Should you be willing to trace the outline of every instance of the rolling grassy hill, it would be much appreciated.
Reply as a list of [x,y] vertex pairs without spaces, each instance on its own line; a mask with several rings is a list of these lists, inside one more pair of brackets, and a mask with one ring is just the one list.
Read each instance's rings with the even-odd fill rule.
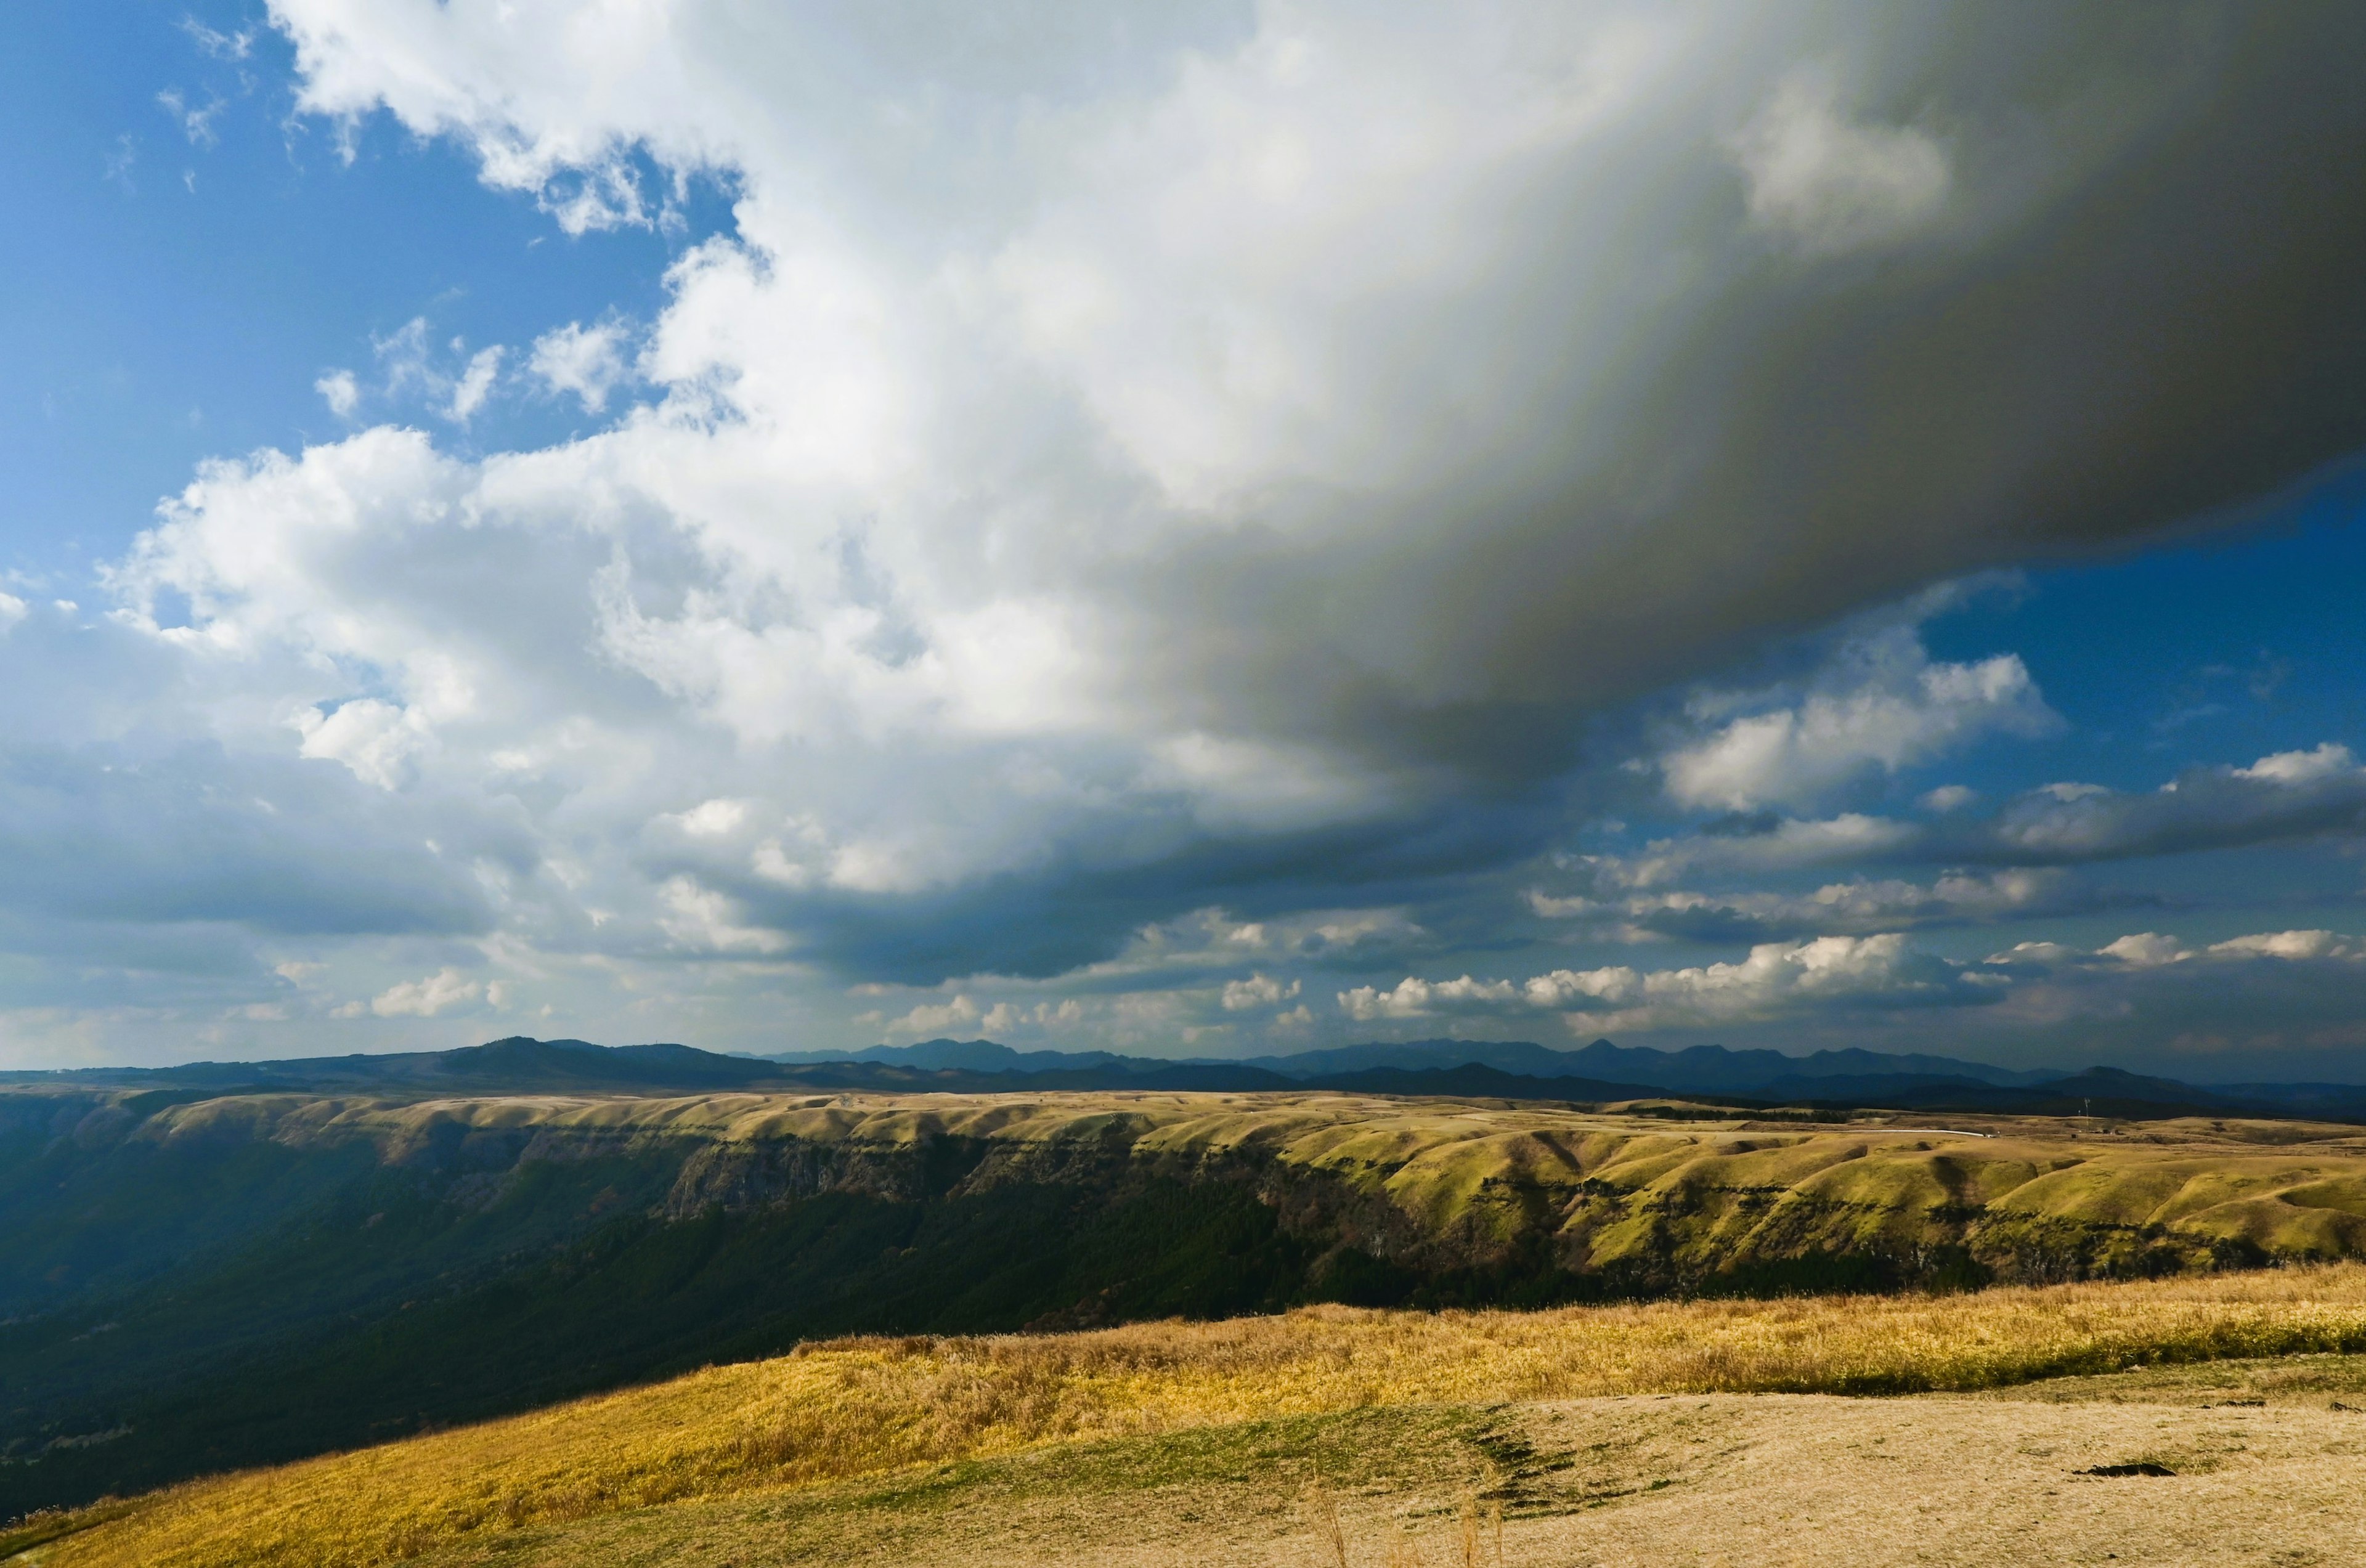
[[[1425,1533],[1449,1551],[1508,1513],[1516,1530],[1713,1478],[1723,1453],[1745,1450],[1754,1416],[1734,1404],[1603,1409],[1639,1394],[1966,1393],[2064,1376],[2096,1378],[2239,1358],[2350,1356],[2366,1348],[2366,1267],[2346,1265],[2129,1283],[2003,1289],[1967,1295],[1711,1302],[1436,1314],[1325,1307],[1211,1325],[1157,1324],[1061,1336],[863,1337],[284,1469],[200,1481],[122,1505],[32,1520],[7,1545],[34,1546],[47,1568],[287,1568],[388,1562],[1112,1561],[1167,1530],[1166,1562],[1208,1561],[1210,1509],[1290,1553],[1225,1552],[1226,1561],[1315,1561],[1343,1494],[1357,1505],[1412,1483],[1423,1506],[1399,1510],[1398,1540]],[[2353,1474],[2357,1417],[2327,1416],[2320,1394],[2315,1425],[2295,1433],[2253,1413],[2180,1426],[2152,1415],[2097,1422],[1970,1407],[1863,1419],[1824,1407],[1786,1438],[1903,1458],[1952,1434],[1951,1460],[1907,1470],[1859,1463],[1852,1514],[1898,1506],[1891,1562],[1918,1514],[1961,1515],[1965,1480],[2011,1450],[2037,1478],[2059,1486],[2082,1466],[2184,1473],[2259,1462],[2252,1450],[2292,1450],[2281,1506],[2288,1517],[2294,1476],[2337,1500]],[[2269,1561],[2223,1484],[2191,1504],[2236,1561]],[[965,1544],[944,1516],[980,1490],[998,1510],[999,1540]],[[2306,1367],[2277,1386],[2354,1389],[2366,1374],[2346,1360],[2308,1381]],[[1718,1530],[1660,1541],[1653,1561],[1685,1560],[1737,1521],[1720,1513]],[[1040,1539],[1041,1509],[1066,1499],[1096,1512]],[[1802,1476],[1732,1476],[1744,1494]],[[2032,1561],[2023,1530],[2017,1549],[1969,1561]]]

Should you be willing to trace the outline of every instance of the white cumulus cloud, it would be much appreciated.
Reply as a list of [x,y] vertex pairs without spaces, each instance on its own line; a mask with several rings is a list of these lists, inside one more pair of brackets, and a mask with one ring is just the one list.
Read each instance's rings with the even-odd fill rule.
[[611,321],[586,326],[573,321],[542,335],[533,344],[527,368],[553,392],[574,395],[587,414],[604,411],[611,391],[628,378],[629,371],[625,353],[626,334],[621,324]]
[[2112,899],[2053,868],[1944,872],[1928,883],[1865,876],[1823,886],[1806,895],[1754,890],[1711,892],[1689,890],[1650,891],[1606,897],[1559,897],[1535,889],[1527,896],[1531,909],[1544,919],[1589,921],[1601,935],[1629,942],[1662,937],[1711,941],[1808,934],[1875,934],[1909,929],[1987,923],[2076,913],[2110,907]]
[[2004,979],[1915,950],[1902,933],[1864,937],[1826,936],[1800,943],[1759,943],[1740,962],[1648,970],[1621,965],[1581,971],[1557,970],[1519,982],[1471,978],[1431,982],[1409,976],[1389,991],[1359,987],[1339,994],[1341,1010],[1360,1021],[1463,1014],[1506,1016],[1563,1014],[1574,1029],[1623,1027],[1647,1030],[1692,1023],[1761,1020],[1809,1010],[1981,1005],[2000,999]]
[[494,345],[479,351],[470,357],[462,372],[453,384],[447,410],[448,417],[464,424],[480,410],[493,390],[505,352],[504,347]]
[[332,412],[340,418],[349,417],[357,407],[361,393],[357,379],[351,370],[336,369],[322,374],[314,383],[314,389],[321,395]]
[[1227,981],[1222,994],[1222,1007],[1229,1012],[1261,1008],[1278,1008],[1283,1001],[1294,998],[1300,994],[1301,983],[1294,979],[1285,983],[1260,973],[1254,973],[1245,979]]
[[986,1012],[966,994],[956,994],[949,1001],[939,1004],[920,1004],[886,1024],[887,1034],[918,1037],[941,1036],[952,1031],[971,1029],[979,1026]]
[[[1795,700],[1727,719],[1700,738],[1672,748],[1659,759],[1670,796],[1685,806],[1746,811],[1768,806],[1808,806],[1871,769],[1895,773],[1992,733],[2033,736],[2061,727],[2019,656],[2005,653],[1970,664],[1932,662],[1912,626],[1891,626],[1847,642],[1811,689]],[[1763,701],[1743,694],[1714,694],[1695,700],[1695,710],[1718,712]]]
[[373,697],[346,702],[327,714],[316,705],[300,709],[292,723],[301,735],[300,755],[340,762],[364,781],[387,789],[396,788],[407,778],[410,760],[429,741],[422,727],[404,709]]

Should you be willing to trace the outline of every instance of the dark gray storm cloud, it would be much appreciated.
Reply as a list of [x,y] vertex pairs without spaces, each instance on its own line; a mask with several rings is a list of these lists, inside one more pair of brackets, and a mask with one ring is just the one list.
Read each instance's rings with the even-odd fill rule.
[[[1539,877],[1527,897],[1539,917],[1592,930],[1732,943],[1823,934],[1854,935],[2165,909],[2161,897],[2118,888],[2078,869],[2217,851],[2240,851],[2318,842],[2340,850],[2366,838],[2366,772],[2344,747],[2328,742],[2308,750],[2275,753],[2246,766],[2188,767],[2153,791],[2126,791],[2072,782],[2055,783],[1982,808],[1912,818],[1849,814],[1820,819],[1730,812],[1631,853],[1570,857]],[[1810,891],[1774,891],[1757,884],[1820,874],[1825,880]]]
[[1958,852],[2022,864],[2067,864],[2319,839],[2353,839],[2366,833],[2366,773],[2345,748],[2328,742],[2312,750],[2275,754],[2245,768],[2189,768],[2154,793],[2132,794],[2075,784],[2051,786],[2012,803],[1985,832],[1961,841]]
[[187,745],[143,756],[120,749],[0,748],[0,908],[25,915],[75,921],[163,924],[221,922],[275,934],[474,934],[490,929],[492,916],[463,853],[456,863],[429,845],[432,820],[408,807],[371,801],[344,772],[314,764],[232,759],[215,746]]
[[[1700,671],[1753,642],[1949,573],[2097,549],[2226,517],[2366,446],[2366,306],[2353,282],[2366,231],[2366,104],[2343,81],[2366,43],[2366,17],[2348,6],[2086,6],[1825,7],[1779,43],[1753,31],[1647,116],[1631,167],[1578,159],[1536,173],[1517,255],[1483,310],[1428,324],[1493,331],[1526,403],[1507,427],[1477,432],[1467,457],[1404,493],[1306,498],[1328,527],[1283,540],[1205,540],[1141,581],[1165,640],[1202,680],[1177,683],[1198,721],[1323,727],[1374,754],[1527,774],[1568,765],[1572,715]],[[1805,232],[1751,220],[1751,172],[1718,158],[1719,144],[1798,71],[1842,82],[1792,178],[1847,182],[1846,121],[1923,136],[1948,170],[1944,196],[1893,232],[1817,247],[1813,199],[1803,197]],[[1592,310],[1606,247],[1627,276],[1625,328],[1606,355]]]

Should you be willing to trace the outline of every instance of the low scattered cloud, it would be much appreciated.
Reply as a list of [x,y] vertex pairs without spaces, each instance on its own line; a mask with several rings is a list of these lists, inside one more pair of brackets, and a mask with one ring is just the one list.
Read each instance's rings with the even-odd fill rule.
[[727,893],[703,886],[691,876],[675,876],[663,885],[661,896],[665,912],[659,917],[659,926],[678,947],[702,954],[769,956],[785,952],[792,944],[784,932],[750,923],[740,905]]
[[227,31],[213,28],[191,17],[185,16],[178,25],[183,32],[205,53],[213,58],[228,62],[244,61],[250,56],[256,36],[254,29],[248,28]]
[[226,106],[226,100],[215,96],[202,106],[192,106],[177,88],[167,88],[158,93],[156,101],[173,118],[189,144],[196,147],[212,148],[220,139],[211,123]]
[[2053,944],[2022,944],[1990,960],[1994,963],[2025,962],[2056,964],[2098,959],[2141,970],[2170,964],[2266,959],[2303,962],[2331,959],[2352,961],[2366,959],[2366,942],[2326,930],[2313,929],[2251,934],[2202,945],[2191,945],[2175,936],[2150,931],[2124,935],[2086,956]]
[[620,321],[607,321],[587,327],[574,321],[542,335],[533,344],[527,368],[553,393],[575,396],[587,414],[604,412],[611,391],[627,380],[631,372],[625,356],[629,333]]
[[986,1015],[986,1010],[965,994],[958,994],[941,1004],[920,1004],[884,1025],[887,1036],[920,1038],[940,1037],[954,1032],[976,1029]]
[[1804,693],[1702,693],[1690,705],[1693,716],[1717,720],[1704,736],[1672,746],[1657,760],[1670,797],[1685,807],[1746,812],[1774,806],[1812,806],[1867,772],[1897,773],[1990,735],[2041,736],[2063,728],[2018,655],[2001,654],[1971,664],[1931,661],[1914,626],[1888,626],[1845,640]]
[[1739,962],[1652,969],[1619,965],[1583,971],[1557,970],[1520,981],[1460,977],[1436,982],[1410,976],[1391,988],[1358,987],[1337,994],[1339,1010],[1357,1021],[1559,1016],[1579,1034],[1614,1029],[1644,1032],[1810,1017],[1830,1024],[1849,1016],[1937,1009],[2016,1007],[2022,1017],[2089,1015],[2137,1005],[2158,974],[2256,981],[2278,965],[2329,967],[2343,984],[2352,984],[2366,963],[2366,942],[2324,931],[2292,931],[2244,936],[2196,948],[2152,932],[2129,935],[2090,951],[2053,944],[2022,944],[1977,963],[1952,960],[1913,948],[1904,932],[1757,944]]
[[743,800],[717,797],[701,803],[686,811],[668,814],[662,819],[693,839],[720,839],[738,833],[750,820],[750,805]]
[[2366,775],[2347,747],[2327,741],[2312,750],[2274,753],[2245,767],[2198,767],[2186,770],[2154,792],[2134,794],[2089,785],[2052,785],[2009,804],[1982,836],[1966,841],[1985,850],[1984,858],[2030,864],[2070,864],[2366,833]]
[[1922,824],[1852,811],[1826,818],[1799,819],[1765,814],[1720,819],[1692,834],[1652,840],[1636,853],[1563,856],[1560,869],[1581,878],[1589,890],[1655,889],[1705,876],[1726,877],[1762,875],[1834,866],[1912,862],[1930,836]]
[[[421,403],[444,420],[465,426],[486,404],[499,385],[506,347],[493,344],[469,354],[464,339],[455,337],[440,346],[430,340],[430,325],[424,317],[414,317],[389,335],[372,338],[373,352],[383,376],[382,394],[391,401]],[[336,412],[336,396],[324,384],[315,383]]]
[[138,139],[127,132],[118,135],[103,159],[103,178],[106,183],[116,185],[127,195],[137,195],[137,186],[133,176],[138,160]]
[[351,370],[336,369],[323,373],[314,383],[314,390],[321,395],[332,413],[341,419],[350,417],[358,406],[361,394],[358,380]]
[[1437,983],[1409,976],[1389,991],[1359,987],[1338,994],[1339,1007],[1350,1017],[1363,1021],[1458,1014],[1508,1016],[1562,1015],[1575,1030],[1612,1027],[1648,1030],[1691,1024],[1763,1020],[1790,1012],[1984,1005],[2000,998],[2004,978],[1913,950],[1901,932],[1861,938],[1832,936],[1803,942],[1757,944],[1742,961],[1651,971],[1621,965],[1583,971],[1557,970],[1520,982],[1475,980],[1469,976]]
[[1254,973],[1245,979],[1230,981],[1223,986],[1221,1006],[1227,1011],[1239,1011],[1258,1009],[1279,1009],[1283,1002],[1293,999],[1300,995],[1301,983],[1294,979],[1285,983],[1260,973]]
[[459,423],[467,423],[490,396],[498,378],[505,349],[498,344],[481,350],[473,355],[452,386],[447,417]]
[[1946,152],[1932,135],[1914,127],[1855,121],[1841,111],[1837,85],[1828,73],[1809,71],[1787,80],[1730,144],[1748,180],[1748,209],[1753,221],[1784,236],[1805,252],[1831,254],[1895,243],[1928,227],[1944,208],[1952,177]]
[[424,726],[408,710],[372,697],[345,702],[329,712],[317,705],[301,708],[291,722],[302,737],[299,751],[303,757],[338,761],[365,782],[389,791],[399,787],[410,775],[411,759],[431,742]]
[[1714,943],[1824,934],[1876,934],[1887,931],[1996,923],[2122,909],[2143,899],[2089,886],[2054,868],[2017,868],[1992,872],[1952,871],[1926,883],[1890,878],[1829,883],[1804,896],[1763,891],[1706,892],[1670,890],[1600,897],[1528,893],[1529,908],[1543,919],[1582,922],[1600,938],[1628,942],[1668,938]]
[[447,966],[424,978],[399,983],[372,998],[368,1010],[381,1019],[409,1016],[429,1018],[478,1002],[483,992],[483,984],[466,976],[458,969]]
[[[1575,896],[1599,899],[1607,892],[1658,888],[1706,877],[1737,877],[1834,865],[1954,864],[2031,868],[2063,866],[2366,834],[2366,771],[2345,745],[2327,741],[2312,749],[2273,753],[2250,764],[2189,767],[2154,791],[2130,792],[2077,780],[2050,783],[2012,797],[1983,818],[1958,800],[1932,821],[1846,813],[1821,819],[1735,813],[1685,835],[1652,840],[1638,852],[1563,857],[1559,869],[1578,882]],[[1537,895],[1549,903],[1571,896],[1569,889],[1544,887]]]
[[[1211,983],[1250,961],[1304,969],[1361,970],[1436,947],[1439,939],[1396,908],[1301,910],[1256,920],[1245,920],[1220,908],[1207,908],[1177,919],[1144,926],[1114,957],[1058,976],[1064,989],[1102,990],[1140,985],[1161,987]],[[1281,981],[1254,971],[1247,981],[1225,980],[1225,994],[1276,1004],[1297,995],[1298,981]]]

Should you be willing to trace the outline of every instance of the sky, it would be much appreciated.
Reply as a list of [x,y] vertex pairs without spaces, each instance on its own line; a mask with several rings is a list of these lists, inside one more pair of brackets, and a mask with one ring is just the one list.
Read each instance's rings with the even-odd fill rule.
[[2117,1066],[2209,1081],[2366,1078],[2366,101],[2351,86],[2366,15],[2346,6],[1708,4],[738,5],[721,0],[244,0],[17,9],[0,20],[0,193],[19,219],[0,255],[0,1068],[439,1049],[518,1032],[766,1053],[981,1035],[1020,1046],[1218,1057],[1436,1036],[1941,1052],[2017,1066]]

